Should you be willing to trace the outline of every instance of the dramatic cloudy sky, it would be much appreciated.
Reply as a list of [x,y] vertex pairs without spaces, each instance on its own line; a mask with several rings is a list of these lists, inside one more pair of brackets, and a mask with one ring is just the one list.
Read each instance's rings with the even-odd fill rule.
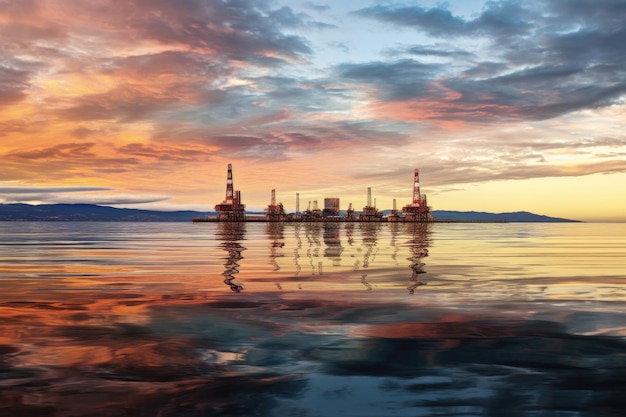
[[394,197],[400,207],[411,200],[413,169],[420,168],[422,188],[434,209],[494,211],[527,210],[542,214],[586,220],[626,220],[626,5],[626,0],[401,1],[335,0],[331,2],[281,0],[0,0],[0,202],[85,202],[141,208],[210,210],[224,199],[227,163],[233,163],[235,184],[249,208],[258,209],[268,204],[272,187],[290,212],[295,210],[295,193],[300,192],[302,209],[311,200],[337,196],[360,209],[365,203],[369,186],[379,208],[391,208]]

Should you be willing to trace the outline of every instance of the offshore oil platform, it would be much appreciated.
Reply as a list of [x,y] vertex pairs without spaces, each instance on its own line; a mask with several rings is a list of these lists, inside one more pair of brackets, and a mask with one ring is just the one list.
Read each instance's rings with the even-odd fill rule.
[[398,211],[394,198],[391,213],[386,215],[376,207],[376,200],[372,203],[371,186],[367,190],[367,204],[358,214],[354,209],[351,202],[343,215],[340,209],[340,198],[324,198],[324,209],[320,208],[317,200],[309,201],[306,210],[300,212],[300,195],[296,192],[296,213],[287,213],[282,203],[276,203],[276,196],[275,189],[271,190],[270,204],[265,208],[265,214],[252,214],[246,215],[245,207],[241,199],[241,192],[234,189],[233,181],[232,164],[228,164],[225,200],[214,206],[218,216],[194,217],[192,222],[332,222],[429,222],[433,221],[431,209],[427,204],[426,195],[420,192],[419,171],[415,168],[413,187],[413,201]]

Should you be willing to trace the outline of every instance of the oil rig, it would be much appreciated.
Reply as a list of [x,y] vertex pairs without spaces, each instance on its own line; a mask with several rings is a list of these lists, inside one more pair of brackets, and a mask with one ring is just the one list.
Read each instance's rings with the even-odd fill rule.
[[276,204],[275,189],[271,189],[271,200],[270,205],[265,209],[268,222],[269,221],[286,221],[290,220],[286,212],[285,212],[283,204],[281,203]]
[[367,205],[363,207],[363,211],[361,213],[358,218],[361,221],[373,222],[378,222],[382,221],[383,217],[383,213],[378,210],[375,203],[373,205],[372,202],[371,187],[368,187],[367,192]]
[[234,191],[232,164],[228,164],[226,187],[226,198],[222,203],[215,205],[216,217],[193,218],[192,222],[240,222],[249,221],[272,222],[330,222],[334,221],[351,222],[430,222],[434,220],[431,213],[431,209],[427,204],[426,195],[420,192],[419,169],[415,169],[414,174],[412,203],[403,207],[401,211],[397,210],[395,198],[393,202],[393,209],[390,214],[386,215],[376,207],[376,199],[372,204],[372,194],[371,187],[367,187],[367,204],[360,213],[356,214],[351,202],[343,217],[340,210],[340,199],[336,197],[324,199],[324,209],[320,208],[317,200],[309,201],[306,211],[300,212],[300,195],[296,192],[296,213],[287,213],[282,203],[276,203],[276,189],[271,190],[270,204],[266,207],[264,215],[254,215],[246,216],[245,207],[241,200],[241,191]]
[[420,222],[428,222],[433,220],[430,208],[427,204],[427,198],[426,194],[421,194],[420,190],[419,171],[416,167],[414,174],[413,200],[411,204],[404,206],[401,213],[398,213],[395,206],[395,198],[394,201],[394,210],[392,210],[392,216],[388,219],[391,221]]
[[245,205],[241,203],[241,194],[239,190],[234,191],[232,168],[232,164],[228,164],[226,188],[226,199],[221,203],[216,205],[215,209],[218,213],[217,221],[226,221],[237,222],[246,220],[245,213]]

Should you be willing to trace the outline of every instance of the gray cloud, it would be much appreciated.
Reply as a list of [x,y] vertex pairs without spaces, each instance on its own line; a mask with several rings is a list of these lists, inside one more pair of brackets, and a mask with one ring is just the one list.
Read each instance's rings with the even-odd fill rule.
[[28,159],[32,160],[41,159],[48,159],[52,158],[61,159],[69,158],[73,159],[78,158],[92,157],[96,155],[90,152],[95,143],[84,142],[86,143],[65,143],[41,149],[14,152],[6,155],[7,157],[12,158]]
[[55,112],[58,116],[72,121],[115,120],[126,122],[135,121],[153,116],[158,112],[163,111],[176,105],[175,97],[164,95],[158,96],[128,85],[123,85],[105,93],[86,95],[74,100],[72,106]]
[[[149,118],[190,105],[229,106],[228,94],[237,99],[242,89],[219,85],[232,77],[244,77],[245,64],[260,67],[279,67],[291,62],[304,62],[313,52],[306,38],[288,33],[291,29],[313,28],[317,30],[328,26],[288,7],[275,7],[271,1],[259,0],[210,1],[198,0],[131,0],[112,7],[79,0],[68,0],[53,13],[45,13],[38,1],[21,1],[9,0],[0,5],[0,13],[9,16],[12,23],[0,24],[0,34],[3,40],[0,50],[0,56],[7,64],[0,66],[0,106],[13,104],[27,97],[30,77],[37,71],[49,69],[49,62],[62,63],[63,67],[56,69],[63,73],[75,71],[90,74],[100,73],[126,80],[109,91],[77,97],[57,97],[46,106],[54,111],[54,116],[77,121],[135,121]],[[129,42],[157,42],[165,52],[155,54],[109,57],[108,52],[119,47],[127,48]],[[103,51],[104,59],[96,54],[75,56],[83,48]],[[160,89],[155,89],[153,82],[158,79],[164,81]],[[16,55],[28,56],[27,60],[17,60]],[[152,83],[152,89],[141,88]]]
[[296,58],[310,54],[311,50],[305,39],[292,35],[284,34],[281,29],[306,25],[308,21],[306,16],[296,14],[288,7],[273,9],[270,2],[263,0],[239,0],[226,2],[216,1],[184,0],[173,2],[165,0],[135,0],[121,4],[108,13],[121,20],[120,24],[145,39],[152,39],[164,44],[182,44],[201,50],[213,52],[222,56],[247,60],[270,54],[290,58]]
[[439,64],[425,64],[415,60],[406,59],[390,63],[374,62],[359,64],[342,64],[336,67],[338,76],[345,81],[365,84],[379,88],[379,98],[392,101],[424,97],[436,98],[437,93],[432,87],[432,83],[439,72],[443,70],[443,66]]
[[583,0],[567,0],[563,1],[539,2],[538,4],[543,4],[551,12],[550,17],[551,23],[566,26],[583,23],[587,26],[612,30],[619,30],[623,28],[623,24],[626,14],[626,3],[622,1],[610,0],[594,0],[593,4]]
[[409,6],[388,4],[386,5],[378,5],[368,8],[355,11],[354,14],[364,17],[372,18],[396,25],[412,27],[417,28],[435,36],[458,36],[467,32],[468,28],[468,24],[463,19],[453,16],[451,12],[444,8],[436,8],[426,9],[419,6]]
[[420,165],[420,171],[428,174],[428,187],[444,186],[448,184],[463,184],[507,180],[518,180],[536,178],[567,177],[576,177],[594,174],[603,174],[622,173],[626,172],[626,162],[622,159],[616,159],[599,162],[580,163],[570,164],[566,166],[537,162],[525,161],[517,155],[511,160],[505,157],[496,156],[491,163],[482,163],[478,165],[473,161],[456,160],[451,162],[441,162],[429,161]]
[[200,79],[205,83],[210,82],[221,76],[233,73],[232,67],[216,58],[209,55],[186,51],[177,51],[171,50],[153,54],[136,55],[123,57],[115,57],[102,61],[99,65],[103,73],[122,77],[131,78],[139,81],[148,80],[152,77],[178,77],[183,74],[186,80]]
[[389,50],[388,53],[393,56],[397,54],[404,53],[417,56],[430,57],[450,58],[457,59],[473,60],[476,58],[476,54],[451,46],[438,44],[433,46],[415,45],[400,49],[398,48]]
[[50,202],[61,203],[86,204],[109,205],[126,205],[143,204],[166,201],[172,198],[168,196],[152,196],[137,194],[132,195],[128,194],[118,194],[116,195],[108,195],[104,196],[100,195],[86,196],[78,196],[74,195],[70,196],[52,196],[46,201]]
[[145,204],[165,201],[172,198],[168,196],[154,196],[132,195],[121,194],[119,195],[67,195],[64,193],[54,194],[56,193],[37,193],[15,194],[3,195],[0,192],[0,199],[4,204],[13,203],[23,203],[36,202],[52,204],[84,204],[107,205],[124,205]]
[[115,190],[113,188],[94,186],[0,186],[0,201],[7,203],[33,202],[86,204],[111,205],[121,205],[142,204],[158,202],[168,200],[172,197],[166,196],[159,196],[143,194],[127,194],[125,193],[103,194],[99,192]]
[[167,146],[152,145],[140,143],[131,143],[118,148],[117,152],[122,155],[130,155],[134,156],[152,158],[159,161],[205,161],[210,160],[213,153],[205,150],[186,146],[181,147]]
[[[340,76],[351,81],[358,79],[379,89],[378,98],[390,101],[419,101],[427,95],[441,101],[440,113],[433,117],[488,121],[490,117],[520,118],[537,120],[548,119],[579,110],[606,106],[615,103],[626,93],[626,70],[623,64],[626,58],[626,6],[621,2],[602,1],[592,4],[576,0],[538,3],[530,10],[529,4],[517,1],[488,2],[480,15],[473,19],[465,19],[454,15],[443,6],[430,9],[393,4],[379,5],[357,11],[356,15],[414,29],[439,38],[483,36],[486,40],[493,61],[481,62],[474,51],[469,49],[471,43],[460,43],[455,45],[467,45],[467,50],[452,49],[443,45],[430,46],[414,45],[392,50],[393,54],[403,53],[420,56],[443,57],[451,59],[453,67],[425,67],[411,60],[356,64],[338,67]],[[452,92],[458,93],[443,97],[435,97],[427,85],[435,80]]]
[[319,4],[311,2],[306,2],[305,1],[304,6],[312,10],[314,10],[319,12],[323,12],[328,11],[331,9],[330,5],[326,4]]
[[[161,145],[149,146],[141,144],[130,144],[119,149],[119,153],[157,158],[165,158],[161,155],[169,154],[172,159],[196,158],[194,160],[208,160],[217,156],[239,159],[273,161],[291,159],[295,153],[309,152],[313,153],[323,150],[349,147],[363,151],[372,147],[380,146],[381,136],[399,146],[411,142],[411,124],[398,123],[392,124],[373,121],[344,121],[317,123],[301,122],[292,120],[274,125],[269,130],[263,123],[271,124],[275,118],[271,117],[263,121],[258,121],[239,133],[227,128],[215,131],[200,129],[176,132],[177,141],[171,139],[173,133],[159,132],[163,137],[154,138]],[[183,144],[188,149],[195,149],[194,151],[181,154],[176,146],[176,142]],[[281,120],[284,116],[277,114],[276,119]]]
[[0,106],[10,105],[20,101],[26,97],[26,92],[30,75],[29,72],[15,69],[0,65]]
[[522,6],[518,1],[505,1],[497,2],[488,2],[486,8],[476,19],[468,20],[453,15],[444,5],[427,9],[417,5],[409,6],[401,4],[383,4],[355,11],[355,15],[379,20],[388,23],[416,29],[435,37],[444,38],[481,35],[492,37],[504,37],[519,36],[529,34],[533,25],[530,20],[536,18],[536,13]]
[[2,49],[6,50],[17,51],[22,50],[26,47],[35,47],[35,50],[44,51],[45,47],[38,47],[34,44],[39,41],[57,41],[65,39],[67,35],[61,25],[53,23],[42,25],[34,24],[28,20],[40,11],[37,1],[30,1],[14,0],[0,3],[0,15],[4,14],[12,17],[14,21],[9,21],[4,24],[0,24],[0,36],[3,40],[2,45]]

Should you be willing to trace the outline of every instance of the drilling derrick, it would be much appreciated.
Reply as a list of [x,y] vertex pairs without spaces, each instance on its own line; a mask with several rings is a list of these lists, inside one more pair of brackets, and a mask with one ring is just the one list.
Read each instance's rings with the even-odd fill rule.
[[312,202],[308,200],[308,204],[306,209],[302,214],[302,219],[306,221],[310,221],[313,217],[313,213],[311,207]]
[[320,210],[318,202],[317,200],[313,200],[313,204],[312,213],[313,218],[317,219],[321,219],[323,214],[321,208]]
[[395,198],[393,200],[393,207],[391,213],[386,219],[390,222],[398,222],[403,220],[403,216],[399,210],[398,212],[397,206],[397,202]]
[[413,200],[412,203],[403,207],[403,212],[406,216],[406,222],[426,222],[432,220],[432,216],[429,208],[426,203],[426,195],[422,195],[420,191],[419,175],[419,171],[416,167],[414,174]]
[[241,191],[237,190],[236,189],[233,202],[234,212],[234,220],[237,221],[245,221],[245,205],[241,204]]
[[419,170],[415,168],[414,179],[413,201],[413,206],[417,205],[417,206],[421,207],[421,203],[422,203],[420,191],[419,176]]
[[295,213],[288,215],[288,217],[292,220],[300,221],[303,218],[302,213],[300,210],[300,194],[296,192],[296,203],[295,201],[296,208]]
[[287,216],[284,210],[283,204],[281,203],[276,204],[275,189],[271,189],[271,200],[270,204],[266,209],[267,221],[282,221],[286,220]]
[[382,217],[382,213],[378,212],[377,208],[372,205],[371,187],[368,187],[367,192],[367,205],[364,207],[362,212],[359,217],[360,221],[381,221]]
[[346,219],[349,220],[354,220],[355,218],[354,210],[352,204],[353,203],[349,203],[349,206],[346,212]]
[[323,219],[323,213],[322,211],[319,207],[318,202],[317,200],[313,200],[312,205],[311,207],[311,202],[310,200],[307,209],[303,214],[303,220],[308,221],[318,221],[322,219]]
[[216,205],[215,209],[218,213],[218,221],[245,221],[245,206],[241,202],[241,195],[240,191],[234,191],[232,168],[232,164],[228,164],[226,188],[226,199],[221,203]]

